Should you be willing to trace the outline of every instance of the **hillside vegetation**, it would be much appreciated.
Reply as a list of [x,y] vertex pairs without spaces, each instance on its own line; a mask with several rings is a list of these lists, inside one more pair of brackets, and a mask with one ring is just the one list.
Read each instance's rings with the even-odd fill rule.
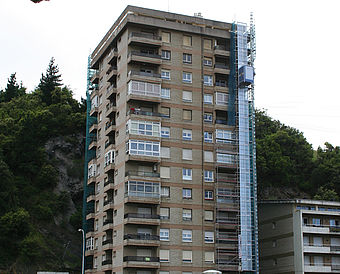
[[[79,143],[79,133],[84,133],[85,121],[85,107],[78,103],[72,96],[72,92],[66,87],[62,85],[58,68],[52,58],[45,75],[43,74],[37,89],[30,93],[21,85],[17,83],[15,74],[11,74],[5,89],[0,92],[0,236],[0,273],[33,273],[37,270],[57,270],[65,268],[79,268],[79,262],[81,238],[76,229],[82,225],[79,221],[81,214],[81,192],[72,197],[69,191],[64,191],[65,187],[60,187],[58,163],[55,157],[46,151],[46,145],[49,140],[61,136],[67,142]],[[81,155],[78,155],[79,168],[81,175],[83,168]],[[65,218],[69,214],[70,206],[74,212],[71,218]],[[81,187],[82,175],[76,180]],[[70,219],[75,227],[69,225]],[[77,246],[77,253],[72,247]]]

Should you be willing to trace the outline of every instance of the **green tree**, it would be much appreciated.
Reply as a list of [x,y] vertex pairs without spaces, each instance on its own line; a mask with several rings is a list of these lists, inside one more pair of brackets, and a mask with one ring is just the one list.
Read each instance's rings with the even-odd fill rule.
[[317,190],[317,192],[313,198],[313,199],[318,200],[335,201],[339,201],[339,197],[337,193],[334,189],[327,189],[326,187],[322,186]]
[[14,73],[10,75],[10,78],[8,78],[8,82],[6,87],[5,90],[0,92],[0,102],[8,102],[12,100],[13,98],[24,95],[26,91],[26,88],[24,88],[21,82],[20,86],[17,82],[16,77],[16,73]]
[[52,103],[52,93],[55,89],[56,88],[62,85],[61,74],[59,74],[59,70],[58,65],[55,64],[55,59],[52,57],[49,64],[45,75],[43,73],[38,86],[41,92],[42,100],[42,101],[49,105]]

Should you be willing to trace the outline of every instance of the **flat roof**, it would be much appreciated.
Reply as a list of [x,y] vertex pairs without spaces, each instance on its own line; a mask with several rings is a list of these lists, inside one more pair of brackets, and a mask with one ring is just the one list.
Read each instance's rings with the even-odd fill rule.
[[298,204],[309,205],[328,206],[333,206],[340,207],[340,202],[330,201],[319,200],[303,199],[288,199],[286,200],[264,200],[257,202],[260,204]]

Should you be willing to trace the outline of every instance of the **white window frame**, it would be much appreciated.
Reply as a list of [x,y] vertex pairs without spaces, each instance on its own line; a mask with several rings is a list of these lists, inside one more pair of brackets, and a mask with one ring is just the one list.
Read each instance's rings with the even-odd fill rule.
[[170,99],[171,95],[171,90],[168,88],[161,88],[161,98],[166,99]]
[[170,233],[169,229],[162,229],[161,227],[160,232],[160,241],[169,241],[169,233]]
[[[211,113],[204,113],[204,122],[211,123],[212,123],[213,119],[213,114]],[[206,118],[211,117],[208,119]]]
[[192,54],[187,53],[183,53],[183,63],[188,64],[192,64]]
[[204,104],[213,104],[213,95],[208,93],[205,93],[203,97]]
[[204,239],[205,243],[214,243],[214,232],[212,231],[205,231],[205,237]]
[[164,138],[170,138],[170,128],[168,127],[161,127],[161,137]]
[[212,66],[212,58],[208,57],[204,57],[203,60],[203,65],[206,66]]
[[183,90],[182,95],[182,100],[185,102],[192,102],[192,91],[187,91]]
[[161,58],[165,60],[171,60],[171,51],[167,50],[162,50],[161,53]]
[[145,82],[141,81],[131,80],[128,84],[128,95],[132,94],[144,96],[159,97],[161,97],[161,85],[159,84]]
[[204,181],[207,182],[213,182],[214,180],[214,171],[210,170],[204,170]]
[[105,153],[104,160],[104,167],[105,167],[113,163],[114,163],[114,156],[115,154],[114,150],[109,150],[109,151]]
[[182,219],[185,221],[191,221],[192,219],[192,209],[183,209],[182,212]]
[[130,119],[127,124],[128,126],[128,132],[129,134],[142,135],[159,137],[160,136],[161,126],[160,122],[155,122],[139,120],[132,120]]
[[214,198],[214,194],[213,190],[205,190],[204,193],[204,199],[207,200],[213,200]]
[[185,83],[192,83],[192,73],[190,72],[183,72],[182,75],[182,81]]
[[204,85],[207,86],[213,86],[213,76],[211,75],[204,75],[203,80],[204,78]]
[[190,188],[183,188],[182,191],[182,198],[185,199],[192,199],[192,189]]
[[[128,152],[127,150],[128,154],[133,155],[138,155],[154,157],[160,157],[160,144],[159,142],[155,142],[142,140],[129,140],[127,144]],[[141,148],[144,147],[144,149]]]
[[192,149],[182,149],[182,159],[185,160],[192,160]]
[[182,171],[182,179],[185,180],[192,180],[192,169],[183,168]]
[[169,250],[162,250],[161,248],[159,255],[160,253],[160,262],[169,262],[169,255],[170,257],[169,252],[170,254]]
[[159,198],[160,196],[160,183],[152,182],[136,181],[132,181],[132,180],[125,183],[125,195],[130,197],[138,197],[155,198]]
[[212,251],[206,251],[205,254],[205,263],[214,263],[214,252]]
[[233,154],[220,153],[216,153],[216,160],[219,164],[220,163],[235,164],[235,155]]
[[191,141],[192,139],[192,130],[190,129],[183,129],[182,132],[182,140]]
[[184,250],[182,252],[182,262],[187,263],[192,263],[192,251],[188,251]]
[[170,70],[166,70],[162,69],[161,72],[161,78],[167,80],[171,80],[171,74]]
[[192,230],[182,230],[182,242],[192,242]]
[[216,143],[231,143],[233,142],[235,138],[234,137],[234,133],[231,131],[230,130],[216,129],[215,133],[215,137]]
[[204,134],[204,142],[209,143],[213,143],[213,134],[214,133],[205,131]]
[[161,186],[160,196],[166,198],[170,197],[170,187],[168,186]]
[[228,104],[228,94],[226,93],[220,92],[216,92],[215,95],[215,101],[216,105],[220,105],[227,106]]
[[[160,211],[160,218],[163,219],[168,219],[166,220],[170,219],[170,208],[162,208],[161,206]],[[166,212],[168,214],[164,215],[166,214],[162,214]]]

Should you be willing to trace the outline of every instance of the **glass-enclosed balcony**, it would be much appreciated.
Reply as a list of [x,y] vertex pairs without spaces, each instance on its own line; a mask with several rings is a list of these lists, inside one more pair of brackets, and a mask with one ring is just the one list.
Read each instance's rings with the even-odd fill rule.
[[143,100],[150,101],[153,97],[153,99],[162,97],[161,96],[161,84],[155,83],[150,83],[141,81],[131,80],[128,84],[128,95],[136,100],[135,96],[139,96],[142,97],[138,99]]
[[125,183],[125,198],[126,196],[128,202],[132,202],[153,203],[159,203],[160,199],[160,183],[155,182],[133,181],[129,181]]
[[160,156],[160,142],[149,141],[139,140],[129,140],[126,145],[126,153],[130,156],[130,160],[139,160],[144,161],[142,160],[148,161],[148,159],[152,161],[156,160],[157,162]]
[[152,33],[134,32],[133,32],[129,34],[128,44],[133,43],[138,44],[142,44],[150,46],[161,46],[162,44],[162,42],[161,37],[156,35]]

